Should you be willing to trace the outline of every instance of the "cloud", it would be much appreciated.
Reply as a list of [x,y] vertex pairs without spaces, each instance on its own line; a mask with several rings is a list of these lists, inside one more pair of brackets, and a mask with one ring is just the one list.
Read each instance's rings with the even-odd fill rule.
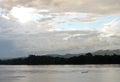
[[[72,51],[76,50],[77,48],[80,49],[86,48],[88,45],[85,44],[87,43],[83,43],[90,38],[95,37],[92,35],[99,35],[95,32],[91,31],[51,31],[53,32],[47,31],[49,29],[48,27],[43,27],[37,26],[37,24],[32,23],[27,25],[26,23],[25,26],[22,24],[13,20],[10,21],[6,19],[2,18],[1,18],[0,22],[2,26],[0,26],[0,41],[2,40],[9,41],[10,41],[14,44],[12,44],[16,50],[15,50],[14,54],[15,54],[19,51],[23,52],[27,54],[36,53],[40,54],[57,53],[61,52],[63,53],[67,53],[67,51],[73,49]],[[80,36],[83,39],[78,39],[79,36],[77,37],[75,36],[78,35],[82,35],[82,37]],[[71,37],[66,41],[63,39],[67,37]],[[90,41],[86,42],[89,43],[89,42]],[[44,29],[46,28],[46,30]],[[81,45],[80,43],[81,41]]]
[[113,20],[105,24],[104,25],[103,29],[102,30],[106,35],[106,36],[110,37],[111,36],[120,36],[120,23],[119,25],[120,21],[118,18],[118,20],[116,19]]
[[[116,48],[120,48],[117,46],[120,40],[115,41],[114,39],[113,42],[114,40],[114,45],[109,43],[110,41],[108,42],[107,40],[109,39],[103,40],[105,39],[100,40],[100,36],[101,34],[100,32],[90,31],[58,31],[60,32],[55,32],[41,33],[38,35],[27,35],[23,37],[24,36],[22,36],[18,38],[14,39],[14,42],[17,48],[19,48],[28,53],[46,54],[55,53],[64,53],[64,54],[69,52],[70,53],[74,53],[87,52],[88,50],[92,51],[92,50],[96,51],[94,50],[105,49],[112,49],[116,47]],[[68,39],[65,39],[66,38]]]
[[[40,27],[39,25],[35,23],[22,24],[14,20],[10,20],[12,21],[2,18],[0,20],[1,25],[0,28],[0,40],[12,41],[13,44],[16,49],[23,52],[27,54],[35,53],[40,54],[58,53],[68,53],[66,52],[70,51],[70,53],[75,53],[84,52],[90,50],[106,49],[113,48],[118,48],[120,47],[116,45],[118,45],[120,40],[118,35],[119,29],[118,25],[117,20],[113,20],[113,21],[103,25],[104,26],[102,30],[98,31],[82,30],[75,30],[63,31],[65,30],[59,31],[49,31],[49,29],[54,30],[56,29],[52,28],[51,28],[48,26],[45,27],[45,24],[43,28],[41,23]],[[112,35],[110,36],[108,38],[108,35]],[[114,29],[115,28],[117,29]]]
[[[18,20],[22,22],[28,21],[43,22],[48,23],[53,26],[57,24],[59,24],[67,21],[71,21],[88,22],[93,22],[97,20],[99,18],[104,16],[113,15],[119,14],[120,7],[119,6],[120,0],[114,1],[116,0],[75,0],[77,1],[72,0],[68,1],[70,0],[30,0],[32,1],[26,0],[22,1],[18,0],[2,0],[4,1],[0,2],[0,10],[5,10],[1,12],[3,12],[4,13],[0,15],[3,17],[9,19],[12,17],[17,19]],[[86,14],[86,16],[80,17],[79,18],[80,14]],[[61,17],[64,19],[60,19],[56,20],[54,19],[58,18]],[[66,18],[67,17],[69,18]],[[53,22],[50,22],[51,21]]]
[[[30,0],[32,1],[26,0],[22,1],[18,0],[2,0],[4,1],[0,2],[0,7],[3,11],[4,9],[2,16],[5,18],[10,19],[11,17],[11,16],[17,19],[22,22],[29,21],[27,20],[31,21],[42,22],[49,23],[49,25],[53,25],[51,26],[58,24],[68,21],[72,21],[87,22],[93,22],[97,20],[98,18],[110,15],[113,15],[120,14],[119,9],[120,11],[119,2],[120,4],[120,0],[114,1],[116,0],[74,0],[55,0]],[[55,21],[53,20],[60,17],[63,17],[63,19],[60,19]],[[80,17],[78,16],[81,14],[86,14],[86,16]],[[49,21],[54,21],[52,22],[47,22]],[[73,18],[70,17],[74,16],[73,17]],[[67,17],[69,18],[66,18]]]
[[26,55],[27,56],[25,52],[17,48],[16,47],[13,42],[14,41],[8,40],[0,40],[0,57],[3,58],[7,58],[5,57],[10,58],[15,58],[17,55],[17,57],[21,57]]
[[[67,32],[62,31],[64,32],[53,32],[45,33],[41,33],[38,35],[27,35],[23,37],[23,36],[18,38],[14,40],[16,44],[17,48],[18,46],[19,48],[29,52],[39,52],[37,51],[41,52],[42,51],[43,53],[43,50],[45,54],[46,51],[52,52],[53,51],[66,50],[73,49],[77,47],[80,48],[84,46],[85,48],[85,43],[83,42],[87,39],[86,38],[89,38],[93,36],[83,36],[86,37],[85,39],[84,37],[81,41],[81,45],[79,42],[80,40],[75,38],[71,40],[65,41],[63,40],[66,35],[75,35],[79,33],[81,31],[76,32],[78,31],[69,32],[65,31]],[[85,33],[87,33],[86,31]],[[81,34],[82,36],[82,33]]]
[[[75,33],[67,34],[66,37],[65,37],[62,39],[66,41],[73,40],[82,40],[86,38],[92,37],[97,35],[98,37],[99,33],[100,32],[94,31],[80,31],[77,33],[78,32]],[[80,33],[79,34],[79,32],[80,32]],[[82,33],[81,34],[81,32],[82,32]]]
[[30,0],[32,1],[26,0],[22,1],[18,0],[5,0],[3,1],[2,1],[0,5],[1,5],[2,8],[10,9],[14,7],[15,6],[19,5],[27,7],[43,8],[45,8],[49,9],[54,12],[67,12],[65,11],[74,12],[88,13],[101,14],[118,14],[120,13],[119,9],[120,10],[119,4],[120,6],[120,0],[114,1],[116,0],[74,0],[76,1],[72,0],[68,1],[70,0]]
[[[120,44],[120,34],[120,30],[119,19],[116,19],[107,23],[103,23],[106,22],[101,19],[99,18],[103,18],[108,16],[112,16],[119,15],[120,13],[120,9],[119,4],[120,6],[120,0],[69,0],[2,0],[0,3],[0,44],[4,43],[1,41],[5,41],[4,45],[5,44],[9,43],[7,44],[12,47],[5,46],[9,53],[14,54],[19,53],[20,51],[26,54],[36,53],[38,54],[59,53],[74,53],[85,52],[94,50],[105,49],[111,49],[120,48],[118,45]],[[97,30],[89,30],[92,28],[90,27],[85,27],[90,29],[86,29],[82,30],[83,26],[82,25],[78,28],[75,28],[75,30],[69,28],[69,26],[67,30],[60,30],[62,29],[56,27],[63,23],[71,22],[75,22],[79,23],[83,22],[86,24],[90,23],[92,24],[99,20],[102,20],[100,23],[95,25],[95,28],[98,28],[101,23],[101,28]],[[11,47],[13,48],[11,53]]]
[[[45,28],[48,30],[48,28],[46,27],[37,27],[37,26],[35,27],[36,24],[33,23],[33,26],[32,24],[24,25],[23,26],[19,23],[14,21],[14,24],[13,22],[6,19],[1,19],[0,22],[3,26],[0,27],[0,41],[2,40],[6,41],[10,41],[12,42],[13,50],[15,49],[15,51],[13,52],[9,52],[9,54],[15,54],[21,52],[25,55],[32,54],[45,54],[60,53],[64,54],[69,52],[70,53],[77,53],[84,52],[93,51],[101,49],[110,49],[119,48],[119,46],[118,45],[120,40],[118,36],[115,35],[113,35],[117,37],[110,38],[101,36],[102,34],[106,34],[104,36],[108,35],[108,32],[104,32],[103,30],[99,31],[81,30],[83,31],[77,30],[63,31],[55,31],[49,32],[51,31],[45,31],[44,32]],[[110,28],[107,28],[107,31],[109,31]],[[8,46],[3,46],[6,47]],[[107,24],[109,24],[108,22]],[[110,42],[111,40],[111,44]],[[5,24],[2,24],[3,23]],[[101,38],[103,39],[100,39]]]
[[40,23],[32,22],[23,24],[18,22],[19,21],[13,20],[15,19],[11,20],[13,19],[8,20],[2,17],[0,17],[0,25],[1,23],[0,30],[1,28],[0,33],[2,36],[7,35],[26,35],[33,34],[37,34],[45,32],[47,32],[53,29],[53,28],[47,25],[44,25]]

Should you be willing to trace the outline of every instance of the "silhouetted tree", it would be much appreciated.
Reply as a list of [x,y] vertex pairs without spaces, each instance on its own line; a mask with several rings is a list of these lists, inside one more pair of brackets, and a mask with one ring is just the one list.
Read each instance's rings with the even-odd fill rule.
[[75,64],[73,65],[78,64],[120,64],[120,55],[115,54],[111,55],[92,55],[92,53],[86,53],[85,55],[81,55],[68,58],[58,57],[47,56],[46,54],[46,56],[42,56],[30,55],[28,57],[20,58],[8,59],[4,60],[0,60],[0,65],[51,65],[56,64],[54,65],[59,64],[59,65],[62,64]]

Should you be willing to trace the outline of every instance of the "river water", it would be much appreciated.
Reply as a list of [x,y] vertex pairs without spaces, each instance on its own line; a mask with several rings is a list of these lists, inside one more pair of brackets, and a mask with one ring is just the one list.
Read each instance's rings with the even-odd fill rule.
[[120,82],[120,65],[32,65],[34,66],[20,65],[22,66],[17,65],[11,66],[13,65],[1,65],[0,68],[0,82]]

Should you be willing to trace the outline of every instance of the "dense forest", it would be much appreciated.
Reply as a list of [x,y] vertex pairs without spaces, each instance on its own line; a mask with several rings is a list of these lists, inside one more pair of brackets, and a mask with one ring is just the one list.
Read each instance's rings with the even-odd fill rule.
[[87,53],[84,55],[74,56],[69,58],[57,57],[48,56],[46,55],[47,56],[42,56],[30,55],[27,57],[16,58],[10,59],[6,59],[2,60],[1,58],[0,63],[0,65],[64,65],[66,64],[71,65],[75,65],[90,64],[120,64],[120,55],[112,54],[114,55],[92,55],[91,53]]

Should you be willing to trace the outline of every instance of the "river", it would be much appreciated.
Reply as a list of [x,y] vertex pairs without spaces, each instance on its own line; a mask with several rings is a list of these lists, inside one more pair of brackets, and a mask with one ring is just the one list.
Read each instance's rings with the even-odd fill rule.
[[30,65],[32,66],[26,65],[1,65],[0,68],[0,82],[120,82],[120,65]]

